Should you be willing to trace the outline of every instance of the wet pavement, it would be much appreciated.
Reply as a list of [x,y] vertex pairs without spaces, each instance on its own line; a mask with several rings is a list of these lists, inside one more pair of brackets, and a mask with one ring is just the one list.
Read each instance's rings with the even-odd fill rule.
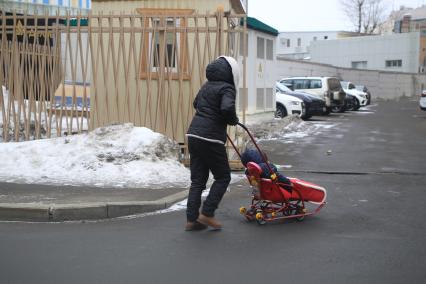
[[328,202],[325,208],[317,215],[301,222],[289,221],[271,223],[261,226],[246,221],[238,212],[239,206],[250,204],[250,190],[246,180],[232,185],[216,214],[225,227],[221,232],[184,232],[185,211],[176,211],[165,214],[150,214],[137,217],[113,219],[105,221],[56,223],[0,223],[0,251],[1,283],[134,283],[262,283],[266,281],[330,283],[423,283],[426,276],[424,266],[426,255],[424,240],[426,233],[425,215],[426,185],[426,112],[419,111],[415,100],[406,99],[399,101],[380,102],[363,111],[332,115],[319,118],[312,123],[326,125],[320,133],[302,137],[290,137],[280,140],[262,142],[261,146],[276,164],[285,165],[281,172],[316,183],[327,188]]

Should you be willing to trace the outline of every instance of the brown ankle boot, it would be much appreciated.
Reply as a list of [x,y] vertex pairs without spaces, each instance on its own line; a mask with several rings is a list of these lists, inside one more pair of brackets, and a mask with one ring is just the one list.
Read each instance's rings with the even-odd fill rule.
[[213,217],[208,217],[202,214],[201,213],[197,221],[203,224],[211,227],[215,230],[218,230],[222,229],[222,224],[219,222]]
[[193,221],[195,222],[187,222],[186,226],[185,227],[185,231],[200,231],[206,229],[207,229],[207,225],[201,223],[197,221]]

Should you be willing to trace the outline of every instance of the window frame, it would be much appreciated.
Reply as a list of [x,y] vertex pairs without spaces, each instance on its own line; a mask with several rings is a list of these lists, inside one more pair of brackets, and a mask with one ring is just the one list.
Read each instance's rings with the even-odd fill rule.
[[395,60],[385,60],[385,67],[388,68],[401,68],[402,66],[402,59],[397,59]]
[[[256,38],[257,55],[257,59],[265,59],[265,38],[258,36]],[[264,42],[261,44],[259,44],[259,40],[260,41]],[[259,49],[259,46],[262,46],[262,50]],[[262,54],[259,53],[261,52]]]
[[[190,80],[189,71],[189,63],[187,58],[188,44],[184,33],[175,31],[173,37],[176,44],[174,46],[174,54],[176,62],[176,67],[169,67],[165,66],[164,71],[169,74],[164,75],[169,78],[171,72],[171,79],[176,80],[181,78],[184,80]],[[156,19],[164,20],[172,19],[176,27],[187,27],[187,21],[185,17],[194,13],[196,11],[192,9],[172,9],[150,8],[137,8],[136,12],[146,17],[142,27],[148,29]],[[151,58],[154,54],[155,47],[153,47],[152,40],[154,40],[156,35],[151,31],[147,31],[144,36],[143,43],[144,43],[141,51],[140,66],[140,71],[139,78],[142,79],[157,79],[160,77],[161,67],[154,67],[154,58]],[[159,24],[164,26],[160,26],[156,32],[167,33],[167,26],[164,22]],[[165,47],[160,45],[160,53],[167,48],[167,42]],[[147,66],[149,61],[151,63],[149,67]],[[160,37],[168,35],[159,35]],[[181,74],[178,73],[180,69]]]
[[[266,39],[265,43],[266,45],[265,52],[266,50],[266,60],[273,60],[274,58],[274,44],[272,39]],[[270,51],[269,49],[268,42],[270,42]]]

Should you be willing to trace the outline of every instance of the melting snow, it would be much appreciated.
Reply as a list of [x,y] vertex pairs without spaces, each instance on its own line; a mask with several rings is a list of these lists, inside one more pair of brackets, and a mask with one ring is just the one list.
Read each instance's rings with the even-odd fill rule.
[[131,124],[124,124],[99,128],[89,133],[72,136],[23,142],[2,143],[0,149],[0,180],[8,182],[54,184],[89,185],[115,187],[184,187],[188,186],[189,180],[189,171],[178,160],[179,146],[166,137],[147,128],[141,127],[135,127]]

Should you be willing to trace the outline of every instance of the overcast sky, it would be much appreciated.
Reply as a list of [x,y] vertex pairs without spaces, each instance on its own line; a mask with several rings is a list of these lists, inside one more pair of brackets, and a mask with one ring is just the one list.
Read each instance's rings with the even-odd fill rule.
[[[248,15],[256,18],[275,28],[280,31],[315,31],[338,30],[353,30],[353,26],[350,21],[346,19],[341,7],[339,0],[248,0]],[[426,4],[426,0],[384,0],[390,12],[392,8],[397,9],[402,5],[410,7],[417,7]]]

